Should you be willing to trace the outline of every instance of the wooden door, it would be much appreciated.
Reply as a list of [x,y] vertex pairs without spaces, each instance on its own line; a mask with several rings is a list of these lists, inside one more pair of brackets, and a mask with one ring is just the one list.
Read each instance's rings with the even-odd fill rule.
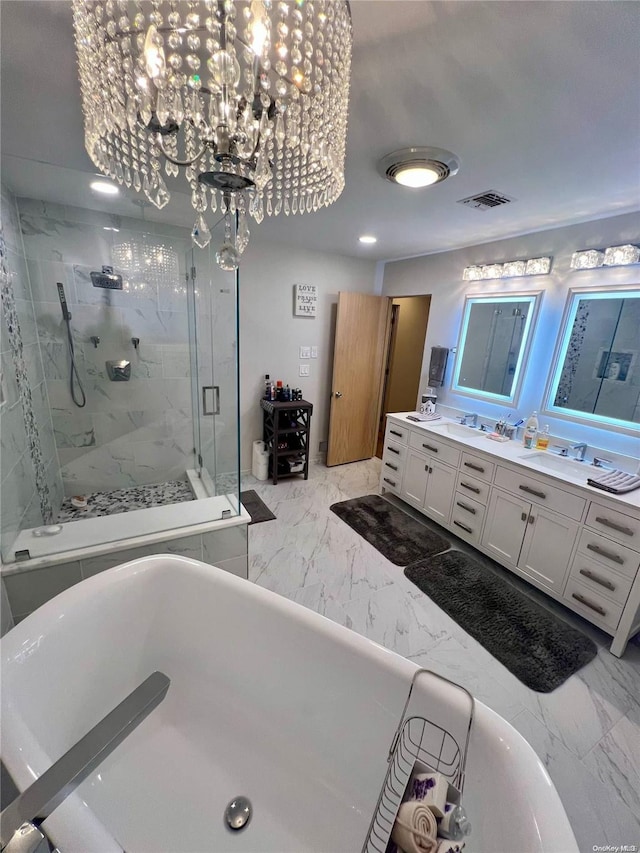
[[389,329],[390,301],[387,297],[340,292],[337,312],[327,460],[329,466],[370,458],[374,456],[382,389],[383,356],[386,350]]

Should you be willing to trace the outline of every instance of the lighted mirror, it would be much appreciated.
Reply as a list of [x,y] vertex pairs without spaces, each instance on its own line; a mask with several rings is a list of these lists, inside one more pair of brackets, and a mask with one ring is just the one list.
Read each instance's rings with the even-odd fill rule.
[[538,304],[541,294],[529,292],[525,294],[511,294],[507,296],[486,295],[466,296],[460,336],[452,384],[453,391],[510,405],[516,404]]
[[640,365],[638,357],[640,348],[640,287],[621,290],[596,291],[574,290],[570,292],[563,329],[547,394],[547,411],[554,414],[592,422],[623,430],[636,430],[640,428]]

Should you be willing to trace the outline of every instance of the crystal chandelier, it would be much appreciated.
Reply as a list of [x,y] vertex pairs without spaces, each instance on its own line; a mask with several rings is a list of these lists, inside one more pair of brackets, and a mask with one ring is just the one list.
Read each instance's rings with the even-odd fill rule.
[[143,192],[156,207],[163,208],[171,198],[162,171],[174,178],[183,170],[197,216],[192,234],[195,243],[204,248],[212,238],[204,213],[220,211],[225,220],[225,241],[218,253],[218,262],[226,269],[235,269],[249,238],[248,216],[260,223],[265,215],[306,213],[335,202],[343,188],[352,34],[348,0],[242,0],[99,0],[73,0],[74,24],[84,116],[86,150],[98,169],[119,183]]

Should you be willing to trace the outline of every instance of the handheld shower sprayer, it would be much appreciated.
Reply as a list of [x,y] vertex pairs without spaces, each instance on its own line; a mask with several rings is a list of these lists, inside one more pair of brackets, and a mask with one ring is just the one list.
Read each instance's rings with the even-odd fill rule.
[[[70,324],[71,314],[68,309],[63,283],[59,282],[57,284],[58,294],[62,310],[63,320],[66,325],[70,363],[70,378],[69,386],[72,399],[75,405],[80,408],[86,406],[86,397],[77,368],[75,360],[75,352]],[[79,391],[79,396],[77,397],[77,391]]]
[[68,309],[65,295],[64,291],[64,287],[62,283],[58,282],[57,285],[59,299],[62,309],[63,319],[66,323],[71,319],[71,315]]

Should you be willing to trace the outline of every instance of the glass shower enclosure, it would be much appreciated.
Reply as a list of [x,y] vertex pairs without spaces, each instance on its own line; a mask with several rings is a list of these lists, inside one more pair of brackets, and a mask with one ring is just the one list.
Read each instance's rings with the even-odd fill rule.
[[[20,199],[18,216],[4,230],[2,377],[2,426],[12,434],[2,456],[2,562],[9,563],[150,535],[176,539],[176,530],[239,515],[238,271],[224,272],[215,264],[215,250],[193,248],[183,229],[124,219],[117,229],[108,215],[66,207],[64,218],[40,202]],[[223,238],[216,227],[211,245]],[[3,195],[3,212],[10,207]]]

